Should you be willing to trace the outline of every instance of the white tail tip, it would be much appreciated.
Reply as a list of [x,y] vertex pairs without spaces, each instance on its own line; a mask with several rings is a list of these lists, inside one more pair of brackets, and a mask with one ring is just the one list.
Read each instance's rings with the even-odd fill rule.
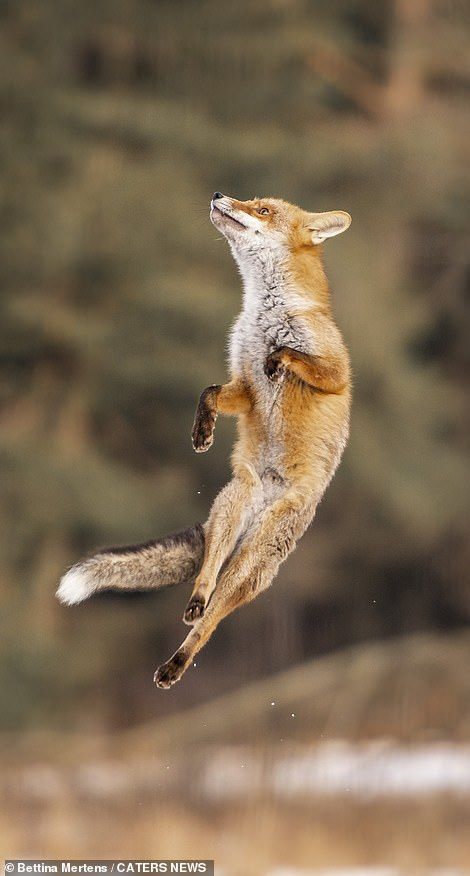
[[79,603],[87,598],[94,590],[92,575],[82,566],[73,566],[61,579],[56,595],[60,602],[67,605],[71,605]]

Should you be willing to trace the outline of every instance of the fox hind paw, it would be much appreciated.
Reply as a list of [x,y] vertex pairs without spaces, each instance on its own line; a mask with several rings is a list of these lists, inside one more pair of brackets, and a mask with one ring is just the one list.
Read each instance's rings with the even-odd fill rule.
[[202,617],[204,613],[206,605],[204,598],[200,596],[196,596],[191,598],[185,610],[183,617],[184,623],[191,625],[195,623],[195,621]]
[[154,675],[154,682],[157,687],[161,689],[168,689],[174,684],[179,681],[185,670],[187,662],[187,655],[182,651],[177,651],[167,662],[158,667]]

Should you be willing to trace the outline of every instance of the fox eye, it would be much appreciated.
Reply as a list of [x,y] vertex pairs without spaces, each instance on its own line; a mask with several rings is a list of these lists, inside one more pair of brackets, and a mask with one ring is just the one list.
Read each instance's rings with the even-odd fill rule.
[[271,212],[270,211],[267,207],[260,207],[259,209],[258,207],[257,213],[260,215],[267,215]]

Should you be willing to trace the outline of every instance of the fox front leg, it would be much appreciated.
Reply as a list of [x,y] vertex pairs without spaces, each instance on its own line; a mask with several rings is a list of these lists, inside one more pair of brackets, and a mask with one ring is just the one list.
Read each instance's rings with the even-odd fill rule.
[[347,388],[349,377],[347,367],[341,359],[334,356],[324,356],[310,355],[285,346],[274,351],[267,357],[264,368],[266,376],[273,382],[278,382],[285,372],[290,372],[314,389],[327,393],[339,393]]
[[219,413],[230,415],[235,415],[247,412],[251,406],[251,399],[247,389],[241,380],[235,379],[224,385],[213,385],[206,388],[201,394],[196,412],[192,433],[192,441],[194,450],[199,453],[206,452],[211,446],[213,442],[215,424]]

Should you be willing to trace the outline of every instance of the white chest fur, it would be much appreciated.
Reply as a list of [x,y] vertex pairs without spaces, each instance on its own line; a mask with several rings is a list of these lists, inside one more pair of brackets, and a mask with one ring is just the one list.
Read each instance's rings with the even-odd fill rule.
[[276,349],[285,346],[310,354],[314,352],[314,338],[311,330],[302,315],[291,315],[299,309],[295,293],[280,274],[276,273],[267,278],[261,287],[257,283],[249,282],[245,284],[244,307],[233,327],[230,340],[230,363],[232,372],[243,376],[248,372],[257,376],[263,373],[266,357]]

